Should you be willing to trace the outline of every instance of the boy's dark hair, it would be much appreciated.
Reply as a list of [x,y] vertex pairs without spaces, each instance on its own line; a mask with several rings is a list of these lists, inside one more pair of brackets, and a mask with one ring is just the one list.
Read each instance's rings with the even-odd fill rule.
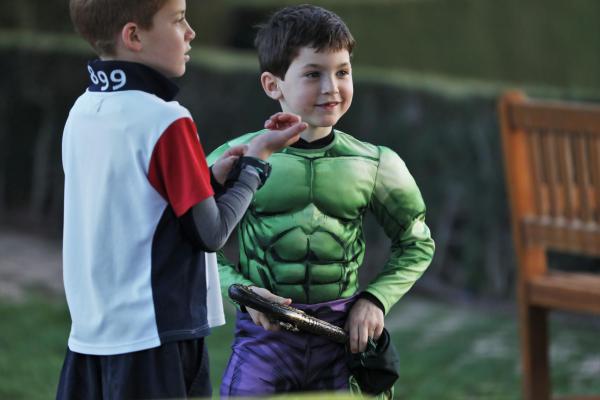
[[115,55],[115,37],[128,22],[134,22],[144,29],[151,29],[154,16],[168,0],[70,0],[70,11],[71,19],[76,29],[91,45],[99,55]]
[[337,51],[345,49],[351,54],[355,44],[354,38],[341,18],[334,13],[318,6],[304,4],[302,5],[286,7],[274,13],[266,23],[260,26],[255,41],[255,45],[258,51],[261,72],[267,71],[283,79],[291,63],[301,47],[310,47],[319,51]]

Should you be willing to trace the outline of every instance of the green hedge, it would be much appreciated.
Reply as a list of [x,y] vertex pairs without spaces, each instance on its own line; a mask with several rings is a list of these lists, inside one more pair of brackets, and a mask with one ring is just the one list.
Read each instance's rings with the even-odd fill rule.
[[[458,77],[469,77],[487,80],[514,82],[518,84],[547,84],[556,86],[600,89],[600,79],[597,72],[600,61],[600,53],[596,50],[600,42],[600,24],[596,23],[600,11],[600,2],[593,0],[485,0],[357,1],[319,0],[311,3],[325,6],[336,12],[345,20],[358,41],[355,63],[445,74]],[[284,4],[297,4],[293,1],[271,0],[226,0],[233,15],[248,15],[247,24],[251,24],[257,12],[265,15]],[[202,20],[201,5],[193,16],[197,20]],[[230,29],[248,31],[247,27],[233,25]]]
[[[600,24],[596,23],[600,11],[600,2],[592,0],[317,0],[312,2],[334,10],[347,22],[358,41],[355,57],[356,64],[409,70],[457,77],[528,84],[557,86],[565,88],[590,90],[600,93],[600,76],[597,72],[600,65]],[[284,5],[298,3],[290,0],[188,0],[189,19],[197,32],[196,44],[217,47],[247,47],[252,44],[255,24],[265,19],[268,14]],[[73,32],[68,15],[68,2],[64,0],[22,0],[1,2],[0,7],[0,26],[5,28],[32,30],[44,32]]]

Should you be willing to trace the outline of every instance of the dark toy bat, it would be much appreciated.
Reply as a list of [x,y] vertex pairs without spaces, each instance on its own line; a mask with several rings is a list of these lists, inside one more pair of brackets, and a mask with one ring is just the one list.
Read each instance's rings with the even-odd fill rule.
[[343,329],[320,319],[314,317],[296,308],[272,302],[255,293],[246,286],[238,284],[234,284],[229,287],[228,293],[230,298],[237,303],[245,307],[248,307],[263,313],[273,320],[277,321],[285,329],[295,331],[302,331],[326,337],[336,342],[344,344],[348,341],[348,335]]

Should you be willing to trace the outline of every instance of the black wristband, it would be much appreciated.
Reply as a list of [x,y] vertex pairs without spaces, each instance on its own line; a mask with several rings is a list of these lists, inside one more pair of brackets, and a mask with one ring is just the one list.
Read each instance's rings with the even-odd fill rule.
[[271,170],[271,165],[267,162],[255,157],[248,157],[244,156],[239,158],[234,166],[230,172],[227,178],[225,186],[230,186],[238,179],[240,174],[244,167],[249,166],[254,168],[257,172],[260,179],[260,183],[258,189],[262,187],[268,178],[270,174]]

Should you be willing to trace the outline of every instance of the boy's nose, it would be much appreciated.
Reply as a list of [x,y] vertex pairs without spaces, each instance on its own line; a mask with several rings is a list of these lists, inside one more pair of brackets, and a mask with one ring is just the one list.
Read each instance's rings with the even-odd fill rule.
[[187,24],[187,37],[189,41],[190,41],[194,39],[196,35],[195,31],[193,30],[189,24],[188,22]]
[[325,94],[337,93],[338,91],[337,83],[334,78],[330,77],[325,77],[322,83],[322,93]]

